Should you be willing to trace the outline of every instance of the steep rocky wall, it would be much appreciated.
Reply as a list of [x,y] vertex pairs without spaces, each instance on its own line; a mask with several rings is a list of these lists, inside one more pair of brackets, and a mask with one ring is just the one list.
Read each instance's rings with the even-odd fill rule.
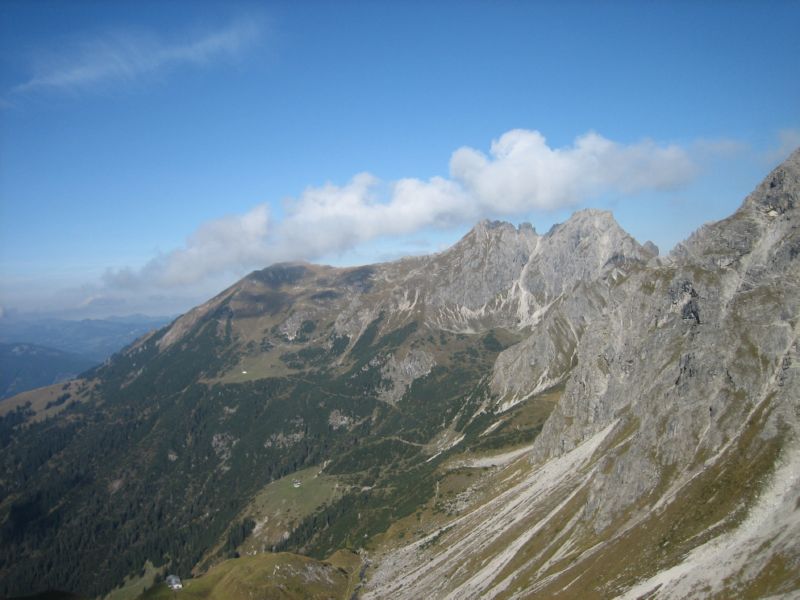
[[[800,209],[800,150],[763,182],[732,217],[701,229],[663,261],[630,268],[605,289],[603,310],[583,312],[560,302],[540,322],[552,326],[569,314],[570,329],[583,325],[563,395],[533,446],[528,475],[498,477],[502,492],[424,540],[390,553],[380,564],[369,587],[372,598],[390,591],[393,597],[530,598],[535,597],[610,598],[794,597],[800,587],[800,399]],[[493,388],[514,398],[536,389],[545,371],[543,356],[557,354],[564,333],[547,334],[532,337],[504,352],[495,368]]]

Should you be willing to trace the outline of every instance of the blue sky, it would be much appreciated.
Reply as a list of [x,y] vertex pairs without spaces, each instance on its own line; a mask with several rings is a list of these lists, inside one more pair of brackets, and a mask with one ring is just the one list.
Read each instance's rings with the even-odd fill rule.
[[664,252],[703,223],[729,215],[767,172],[800,143],[799,2],[305,2],[6,2],[0,3],[0,305],[4,310],[76,316],[181,312],[252,270],[279,260],[306,260],[344,265],[380,261],[406,254],[438,251],[458,239],[481,217],[530,222],[542,233],[580,207],[608,208],[639,241],[654,240]]

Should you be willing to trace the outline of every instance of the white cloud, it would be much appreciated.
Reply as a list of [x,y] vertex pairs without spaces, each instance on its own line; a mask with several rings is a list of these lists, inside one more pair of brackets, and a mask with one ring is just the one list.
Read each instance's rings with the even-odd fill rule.
[[39,55],[35,61],[32,77],[12,89],[13,94],[23,94],[42,91],[73,91],[110,83],[131,82],[160,71],[185,65],[201,66],[222,58],[235,56],[258,39],[260,28],[258,21],[251,19],[241,19],[222,29],[186,39],[167,41],[149,34],[135,34],[124,32],[109,33],[101,37],[82,41],[70,47],[59,49],[57,54]]
[[255,265],[271,262],[273,255],[269,243],[269,212],[266,204],[260,204],[243,215],[227,216],[204,224],[187,239],[185,246],[154,258],[137,271],[129,268],[107,271],[104,277],[105,284],[112,288],[167,288],[194,284],[222,273],[233,271],[242,272]]
[[631,194],[646,190],[667,190],[688,182],[699,170],[686,150],[674,145],[661,145],[649,140],[625,146],[591,132],[576,139],[572,146],[552,149],[538,131],[511,130],[492,143],[488,156],[474,148],[459,148],[452,156],[450,164],[451,178],[434,177],[426,181],[410,178],[385,183],[369,173],[358,174],[343,186],[329,184],[307,188],[298,198],[287,202],[283,219],[270,223],[267,204],[259,205],[244,215],[227,217],[204,224],[188,239],[184,247],[156,257],[139,270],[125,269],[106,273],[105,282],[110,287],[163,289],[194,284],[226,272],[242,274],[249,269],[263,267],[277,261],[312,260],[334,253],[340,253],[377,238],[410,234],[431,227],[444,227],[473,222],[482,217],[513,216],[539,210],[553,210],[576,205],[601,193]]
[[329,253],[347,250],[359,243],[379,237],[409,234],[425,227],[463,222],[471,211],[469,203],[460,187],[454,182],[438,177],[425,181],[414,179],[401,179],[386,186],[371,174],[363,173],[355,176],[347,185],[341,187],[329,184],[319,188],[308,188],[298,200],[290,205],[288,214],[276,230],[275,252],[281,259],[302,258],[310,259]]
[[454,153],[450,165],[452,177],[463,184],[465,188],[485,210],[508,215],[531,210],[551,210],[575,205],[601,193],[610,191],[628,194],[648,189],[668,189],[684,183],[695,176],[697,169],[686,151],[675,145],[662,146],[648,140],[631,145],[621,145],[592,132],[578,138],[570,148],[550,148],[539,131],[511,130],[492,143],[489,157],[472,148],[461,148]]

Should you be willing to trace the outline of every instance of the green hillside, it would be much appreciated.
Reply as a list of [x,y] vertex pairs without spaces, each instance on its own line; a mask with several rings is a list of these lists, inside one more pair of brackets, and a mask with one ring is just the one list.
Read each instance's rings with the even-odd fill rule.
[[166,583],[160,583],[140,596],[140,600],[172,600],[177,597],[187,600],[249,600],[256,598],[267,600],[285,600],[346,599],[353,573],[327,562],[322,562],[296,555],[284,554],[261,554],[259,555],[227,560],[214,567],[201,577],[182,581],[183,588],[177,592],[170,590]]
[[[246,552],[270,550],[301,552],[320,560],[341,548],[358,549],[397,520],[413,513],[436,493],[437,467],[451,452],[490,444],[494,436],[481,436],[495,416],[480,409],[488,396],[486,377],[499,353],[518,338],[501,328],[470,334],[431,330],[412,311],[402,319],[381,310],[355,339],[335,333],[336,309],[324,306],[331,296],[320,295],[321,281],[332,273],[278,266],[257,273],[220,295],[200,314],[191,313],[84,375],[76,400],[48,413],[37,402],[23,403],[0,419],[1,464],[0,593],[51,588],[98,596],[118,587],[150,564],[163,572],[199,573],[223,559]],[[550,408],[511,430],[501,425],[495,435],[500,445],[532,441]],[[343,280],[327,285],[365,289],[366,271],[333,272]],[[321,304],[314,319],[293,317]],[[262,372],[252,372],[240,365],[266,365]],[[297,330],[287,333],[281,327],[297,321]],[[421,371],[409,381],[404,373],[415,368]],[[303,483],[299,490],[290,485],[296,478]]]

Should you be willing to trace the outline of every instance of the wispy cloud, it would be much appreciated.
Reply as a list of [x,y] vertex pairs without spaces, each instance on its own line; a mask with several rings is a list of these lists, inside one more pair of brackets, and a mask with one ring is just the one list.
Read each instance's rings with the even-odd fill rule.
[[792,152],[800,147],[800,129],[785,128],[778,132],[778,142],[776,146],[766,152],[764,157],[766,162],[772,165],[777,164],[786,159]]
[[133,82],[163,71],[184,66],[202,66],[218,60],[237,56],[256,41],[260,35],[261,27],[258,20],[249,18],[238,20],[221,29],[181,39],[166,39],[147,33],[113,32],[88,40],[83,40],[61,50],[56,54],[40,54],[36,57],[30,78],[12,88],[11,93],[17,95],[48,91],[55,92],[67,92],[83,90],[98,86]]
[[241,270],[270,260],[271,250],[268,240],[268,230],[269,216],[267,206],[263,204],[255,207],[243,215],[231,215],[205,223],[189,237],[183,247],[153,258],[143,268],[136,270],[129,268],[105,272],[104,281],[108,287],[128,289],[153,288],[167,288],[194,284],[208,277],[230,270]]
[[429,227],[443,227],[472,222],[483,217],[511,217],[535,211],[547,211],[576,206],[604,192],[626,195],[649,190],[667,190],[686,184],[698,174],[699,168],[689,151],[681,147],[647,140],[632,144],[618,144],[594,132],[578,137],[570,147],[551,148],[539,131],[511,130],[492,143],[488,155],[474,148],[462,147],[454,152],[450,161],[450,178],[436,177],[426,180],[410,178],[385,183],[369,173],[356,174],[347,184],[309,187],[296,199],[289,202],[281,220],[271,219],[266,204],[257,206],[244,215],[230,216],[204,224],[181,248],[155,258],[141,268],[110,271],[105,276],[106,286],[112,289],[166,289],[195,284],[227,272],[237,274],[278,261],[307,259],[312,260],[350,249],[377,238],[410,234]]
[[691,150],[692,155],[702,160],[710,160],[722,158],[729,158],[737,156],[746,152],[751,149],[747,144],[739,140],[728,138],[700,138],[693,142]]

